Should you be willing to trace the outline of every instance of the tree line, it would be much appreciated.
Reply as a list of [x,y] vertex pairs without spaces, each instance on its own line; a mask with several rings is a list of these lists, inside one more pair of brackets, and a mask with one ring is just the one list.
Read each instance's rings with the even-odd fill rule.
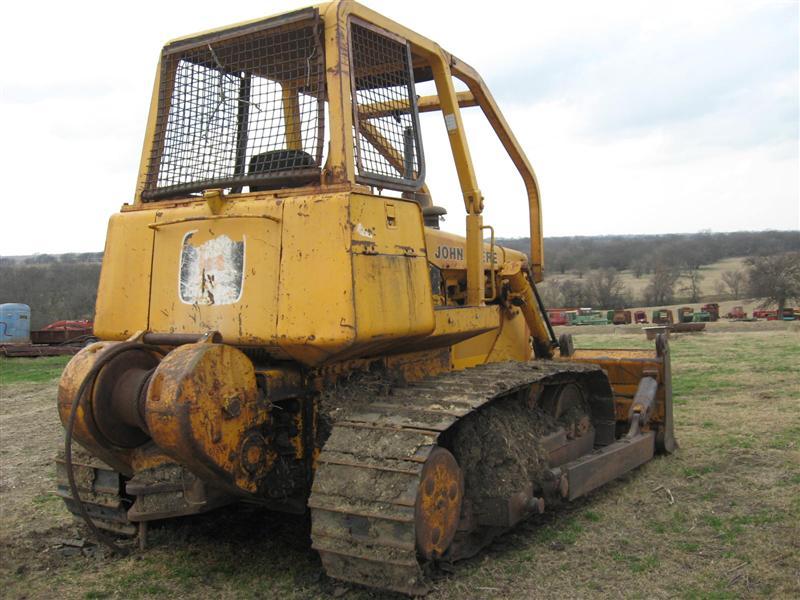
[[[772,232],[707,233],[654,236],[618,236],[545,238],[545,258],[547,279],[540,289],[547,306],[591,306],[611,309],[640,305],[668,305],[680,301],[699,302],[704,282],[700,267],[725,258],[750,256],[743,267],[722,273],[718,289],[712,291],[721,299],[748,297],[767,298],[781,306],[800,299],[800,232]],[[35,329],[61,319],[93,319],[102,253],[74,253],[57,255],[44,254],[14,257],[0,257],[0,303],[21,302],[31,306],[31,326]],[[624,284],[619,271],[631,270],[634,276],[648,278],[642,296],[636,298]],[[527,238],[497,241],[501,245],[527,251],[529,242]],[[558,277],[569,272],[572,277]]]
[[[693,234],[557,237],[545,238],[544,245],[546,274],[550,276],[570,272],[581,274],[600,269],[631,270],[636,277],[652,273],[659,267],[684,268],[694,269],[732,257],[767,256],[800,250],[800,231],[780,231],[713,233],[708,231]],[[498,244],[528,253],[529,248],[529,238],[497,239]]]
[[703,300],[732,300],[746,297],[762,299],[762,309],[776,305],[780,310],[794,302],[800,302],[800,252],[786,252],[774,255],[748,257],[741,267],[722,272],[716,288],[710,296],[704,293],[703,282],[705,276],[699,267],[682,269],[658,264],[649,276],[641,296],[635,297],[624,284],[619,271],[611,268],[593,270],[581,279],[565,279],[553,278],[540,285],[540,292],[547,307],[592,307],[610,309],[620,309],[635,306],[648,306],[669,305],[677,303],[697,303]]
[[20,263],[4,260],[0,264],[0,303],[17,302],[29,305],[31,309],[31,329],[39,329],[52,322],[64,319],[93,319],[100,266],[99,262],[70,262],[52,261],[48,263]]
[[[800,231],[777,231],[744,232],[619,236],[564,237],[544,238],[546,280],[540,290],[547,306],[621,308],[635,306],[669,305],[678,302],[695,303],[710,296],[717,300],[741,298],[745,296],[773,298],[774,302],[782,305],[792,299],[793,282],[790,265],[800,254]],[[727,258],[749,257],[744,267],[723,272],[719,282],[711,290],[701,268]],[[620,275],[621,271],[628,271],[636,278],[647,278],[643,291],[636,297],[624,284]],[[499,239],[498,244],[528,253],[529,238]]]

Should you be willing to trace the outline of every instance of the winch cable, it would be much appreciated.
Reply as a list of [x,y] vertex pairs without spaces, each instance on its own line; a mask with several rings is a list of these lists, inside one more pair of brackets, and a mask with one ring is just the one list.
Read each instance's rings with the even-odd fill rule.
[[72,448],[73,432],[79,403],[86,391],[91,388],[99,372],[110,360],[123,352],[135,349],[151,351],[163,355],[163,351],[157,346],[136,342],[123,342],[113,346],[101,354],[88,372],[73,398],[68,419],[65,430],[65,462],[70,491],[82,517],[96,539],[102,543],[113,552],[123,556],[129,551],[120,547],[108,536],[102,533],[91,519],[85,506],[79,495],[73,469],[72,456]]

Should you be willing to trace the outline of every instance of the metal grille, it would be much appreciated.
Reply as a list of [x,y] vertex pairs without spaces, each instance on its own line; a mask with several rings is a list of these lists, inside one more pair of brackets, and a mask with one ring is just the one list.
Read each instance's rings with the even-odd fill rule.
[[323,149],[325,76],[324,57],[317,20],[305,20],[276,26],[266,22],[256,30],[233,36],[229,32],[205,38],[201,43],[179,44],[164,50],[158,114],[143,199],[156,199],[214,188],[228,188],[238,193],[248,184],[250,191],[318,182]]
[[375,185],[415,190],[421,188],[424,178],[424,163],[420,141],[416,97],[408,42],[390,37],[366,24],[351,22],[351,72],[354,101],[354,135],[355,157],[358,179],[363,182]]

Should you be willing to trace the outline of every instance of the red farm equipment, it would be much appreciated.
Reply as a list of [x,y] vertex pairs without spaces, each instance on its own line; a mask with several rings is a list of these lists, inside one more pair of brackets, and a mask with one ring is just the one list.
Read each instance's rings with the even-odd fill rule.
[[701,307],[701,311],[709,313],[710,317],[710,321],[714,322],[719,319],[719,303],[709,303],[705,304]]
[[93,322],[86,320],[61,320],[49,324],[42,329],[30,331],[29,342],[5,345],[0,348],[0,353],[8,357],[32,357],[66,355],[75,354],[88,343],[96,340],[93,334]]
[[555,326],[568,324],[567,314],[567,309],[548,309],[547,314],[550,321],[551,325]]
[[93,322],[86,320],[61,320],[49,324],[40,330],[31,331],[31,342],[34,344],[73,344],[87,341],[92,337],[93,329]]
[[747,319],[747,313],[743,310],[743,306],[734,306],[726,315],[726,319]]

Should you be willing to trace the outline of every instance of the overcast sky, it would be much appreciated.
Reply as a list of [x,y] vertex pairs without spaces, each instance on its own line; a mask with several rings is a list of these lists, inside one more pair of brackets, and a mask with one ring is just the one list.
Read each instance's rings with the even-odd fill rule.
[[[536,170],[543,194],[545,236],[783,229],[800,229],[798,68],[800,19],[797,1],[585,2],[494,2],[410,0],[367,0],[369,6],[431,38],[481,71]],[[119,3],[105,2],[6,2],[1,50],[0,153],[3,188],[0,255],[102,251],[108,217],[132,197],[159,47],[169,38],[302,6],[304,1],[153,2]],[[480,185],[486,199],[486,219],[502,237],[528,235],[522,183],[477,109],[467,109],[464,120]],[[422,122],[429,183],[435,202],[449,209],[447,229],[462,232],[464,213],[439,114],[428,114]]]

